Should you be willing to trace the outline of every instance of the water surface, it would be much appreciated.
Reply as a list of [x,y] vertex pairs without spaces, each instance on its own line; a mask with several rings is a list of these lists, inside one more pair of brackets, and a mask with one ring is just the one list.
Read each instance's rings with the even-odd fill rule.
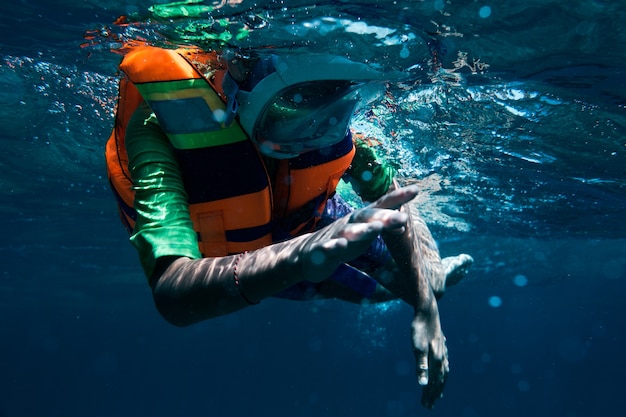
[[[463,416],[592,416],[621,412],[620,399],[626,394],[623,326],[626,265],[626,117],[624,4],[606,1],[503,1],[495,2],[419,1],[227,2],[198,19],[164,19],[149,13],[150,1],[35,1],[0,5],[0,178],[2,226],[0,293],[1,341],[0,416],[270,415],[275,416],[422,416],[409,341],[410,310],[403,305],[355,306],[330,301],[305,303],[267,300],[257,307],[181,330],[168,325],[156,313],[137,260],[118,218],[104,170],[103,147],[112,125],[120,56],[111,52],[122,40],[143,37],[158,44],[175,35],[190,38],[201,29],[231,48],[275,48],[280,54],[324,49],[386,69],[400,69],[411,74],[411,81],[391,86],[388,93],[356,116],[354,128],[377,138],[380,153],[393,162],[405,181],[418,181],[423,191],[417,200],[445,255],[468,252],[477,260],[468,278],[443,299],[440,307],[453,368],[444,397],[431,414]],[[121,15],[129,16],[126,26],[112,24]],[[244,30],[248,36],[227,38]]]

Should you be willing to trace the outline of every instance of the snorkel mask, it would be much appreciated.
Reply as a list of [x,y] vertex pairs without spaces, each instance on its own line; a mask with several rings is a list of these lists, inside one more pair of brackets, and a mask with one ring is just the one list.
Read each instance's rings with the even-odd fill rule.
[[291,158],[308,151],[325,148],[341,141],[347,133],[350,121],[356,107],[363,99],[363,87],[378,81],[377,91],[382,88],[382,82],[390,80],[390,76],[374,70],[367,65],[336,56],[316,54],[279,57],[274,55],[259,60],[248,76],[246,82],[240,84],[237,96],[239,121],[244,130],[264,155],[279,159]]

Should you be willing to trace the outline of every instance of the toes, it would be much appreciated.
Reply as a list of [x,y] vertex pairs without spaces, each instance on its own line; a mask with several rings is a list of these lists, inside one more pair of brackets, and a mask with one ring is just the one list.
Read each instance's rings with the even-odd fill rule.
[[442,264],[444,268],[446,279],[446,288],[455,285],[463,279],[467,273],[469,268],[474,262],[473,258],[469,255],[465,254],[461,254],[454,257],[449,257],[442,259]]

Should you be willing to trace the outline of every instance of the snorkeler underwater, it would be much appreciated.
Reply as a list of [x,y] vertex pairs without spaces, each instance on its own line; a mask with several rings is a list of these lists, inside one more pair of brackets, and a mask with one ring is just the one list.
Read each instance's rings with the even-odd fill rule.
[[[473,2],[450,0],[396,1],[281,1],[35,0],[0,5],[0,154],[2,202],[1,348],[0,416],[266,415],[415,417],[427,414],[469,417],[514,416],[596,416],[620,411],[625,372],[622,295],[626,290],[626,64],[626,6],[621,2],[544,0]],[[391,177],[405,190],[418,190],[409,207],[423,219],[443,260],[468,253],[474,261],[436,303],[449,364],[443,395],[430,411],[423,407],[412,330],[415,309],[404,301],[372,302],[377,283],[363,278],[368,265],[342,263],[343,274],[329,287],[315,282],[289,289],[289,297],[267,297],[250,283],[246,270],[271,258],[253,256],[252,238],[240,245],[243,226],[206,252],[228,244],[226,284],[237,310],[183,327],[173,326],[161,317],[162,305],[155,302],[145,266],[120,219],[120,204],[133,205],[134,194],[116,195],[107,172],[104,149],[116,122],[120,81],[128,75],[119,66],[133,49],[146,47],[170,50],[219,51],[222,65],[217,92],[202,90],[218,116],[193,132],[242,123],[238,133],[219,142],[253,142],[257,153],[214,158],[235,174],[225,179],[208,170],[215,185],[255,186],[251,180],[233,181],[240,171],[237,160],[271,174],[281,165],[312,182],[322,171],[304,170],[326,164],[359,174],[355,186],[344,178],[323,190],[334,208],[357,211],[391,189]],[[175,148],[199,107],[177,107],[190,96],[158,101],[169,90],[160,82],[172,81],[203,89],[191,77],[172,80],[173,71],[141,86],[134,98],[154,104],[136,127],[158,125],[177,158],[194,150]],[[266,215],[253,226],[264,243],[272,239],[264,222],[276,214],[242,203],[240,192],[233,207],[244,207],[245,218]],[[305,166],[303,157],[315,147],[333,148],[333,156]],[[198,79],[215,81],[218,71],[196,56]],[[337,284],[360,290],[360,302],[338,301]],[[304,234],[310,219],[290,216],[289,235]],[[346,123],[359,158],[348,163]],[[285,191],[268,180],[263,202]],[[350,229],[350,236],[378,233],[377,226]],[[167,119],[173,107],[188,119]],[[407,217],[383,217],[395,225]],[[396,211],[382,202],[374,209]],[[185,62],[175,69],[189,75]],[[268,102],[252,106],[250,97]]]

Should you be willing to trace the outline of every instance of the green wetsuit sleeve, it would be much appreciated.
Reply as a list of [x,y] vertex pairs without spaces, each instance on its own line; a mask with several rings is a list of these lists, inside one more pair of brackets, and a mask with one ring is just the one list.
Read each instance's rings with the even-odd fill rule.
[[144,104],[133,115],[127,128],[125,140],[129,161],[129,170],[134,184],[135,194],[134,207],[137,213],[136,223],[130,241],[138,251],[141,264],[147,277],[150,278],[154,272],[156,259],[165,256],[185,256],[191,258],[200,258],[201,254],[198,247],[197,238],[190,217],[187,196],[177,161],[167,137],[161,129],[148,106]]
[[379,158],[373,148],[364,141],[356,138],[354,141],[356,152],[350,167],[347,172],[348,176],[348,180],[355,192],[365,201],[375,201],[389,191],[392,184],[395,173],[393,168]]

